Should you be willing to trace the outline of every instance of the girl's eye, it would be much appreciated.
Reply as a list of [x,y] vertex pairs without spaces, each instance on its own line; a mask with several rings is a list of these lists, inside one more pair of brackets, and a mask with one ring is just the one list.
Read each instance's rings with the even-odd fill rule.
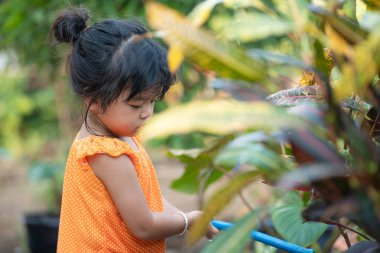
[[137,109],[141,108],[143,106],[141,105],[130,105],[132,108]]

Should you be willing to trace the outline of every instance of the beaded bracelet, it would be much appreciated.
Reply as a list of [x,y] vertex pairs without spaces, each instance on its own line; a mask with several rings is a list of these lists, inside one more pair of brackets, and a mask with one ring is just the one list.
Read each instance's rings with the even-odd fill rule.
[[176,214],[180,214],[182,217],[183,215],[183,217],[185,221],[185,227],[183,231],[178,235],[181,236],[187,231],[188,227],[188,219],[186,215],[182,212],[178,211],[177,213],[176,211]]

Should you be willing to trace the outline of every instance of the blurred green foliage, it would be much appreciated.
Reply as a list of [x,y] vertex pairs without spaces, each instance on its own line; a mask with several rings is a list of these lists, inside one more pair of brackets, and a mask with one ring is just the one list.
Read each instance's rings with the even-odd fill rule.
[[[10,1],[2,1],[0,8],[0,42],[0,50],[11,50],[17,52],[17,57],[21,64],[25,65],[30,64],[53,70],[59,65],[60,58],[54,48],[50,47],[48,35],[51,25],[55,17],[61,10],[70,6],[83,6],[89,9],[92,14],[90,21],[108,18],[140,18],[141,22],[145,23],[143,18],[144,14],[143,1],[137,0],[127,0],[109,1],[99,0],[81,1],[37,0],[26,1],[20,0],[14,0]],[[184,0],[176,1],[162,0],[161,2],[166,4],[185,13],[191,10],[200,0]]]
[[41,187],[43,184],[44,188],[42,196],[46,201],[49,213],[58,214],[61,206],[62,190],[61,186],[63,182],[64,169],[65,165],[64,160],[60,161],[46,162],[38,162],[32,164],[28,173],[28,178],[32,183],[37,184]]
[[[65,69],[66,56],[70,48],[66,46],[54,46],[49,36],[50,27],[53,21],[60,11],[71,6],[80,6],[89,8],[91,15],[88,25],[98,20],[112,18],[131,18],[136,19],[146,25],[144,2],[139,0],[119,0],[115,1],[95,0],[82,1],[38,0],[25,1],[21,0],[6,1],[0,2],[0,123],[0,149],[2,154],[10,154],[14,160],[25,161],[32,164],[30,168],[29,179],[46,189],[43,194],[49,208],[53,212],[59,211],[61,184],[61,178],[68,148],[81,122],[81,102],[73,97]],[[183,64],[181,75],[182,82],[176,86],[183,90],[173,96],[172,103],[181,103],[188,100],[202,89],[206,80],[201,74],[194,70],[192,64]],[[165,144],[177,147],[202,146],[202,138],[195,134],[184,136],[171,137],[160,140],[159,145]],[[201,0],[180,0],[176,1],[162,0],[161,2],[184,13],[188,12]],[[157,104],[155,111],[160,112],[169,106],[167,102],[163,101]]]
[[[36,159],[50,141],[66,146],[71,140],[81,112],[74,112],[71,106],[74,100],[70,91],[64,68],[67,51],[67,47],[54,47],[49,37],[49,29],[55,17],[61,10],[70,6],[83,6],[89,9],[92,14],[89,23],[105,18],[136,18],[141,22],[146,24],[144,17],[145,13],[143,2],[139,0],[130,0],[106,1],[102,0],[80,1],[36,0],[27,1],[17,0],[11,1],[2,1],[0,5],[0,52],[6,66],[0,70],[0,119],[2,123],[0,127],[0,145],[10,150],[14,156]],[[189,100],[203,85],[194,85],[204,82],[199,74],[193,71],[191,65],[185,64],[182,73],[184,90],[178,102]],[[163,0],[162,2],[185,13],[190,11],[201,0],[187,0],[175,1]],[[177,147],[183,143],[188,143],[189,138],[180,136],[176,138],[165,139],[162,143],[168,143]],[[157,105],[156,112],[162,111],[168,106],[164,101]]]
[[[50,24],[59,11],[69,5],[85,5],[93,14],[91,21],[101,18],[147,16],[153,29],[165,31],[163,38],[179,59],[185,57],[181,83],[176,86],[166,102],[158,105],[157,112],[169,108],[151,123],[150,137],[160,137],[174,147],[201,148],[191,151],[173,152],[186,166],[183,176],[173,183],[174,188],[189,192],[202,192],[225,174],[232,179],[215,193],[205,207],[205,216],[194,227],[190,235],[191,242],[197,240],[209,222],[243,187],[261,177],[269,184],[286,183],[287,190],[281,192],[271,212],[280,235],[292,242],[303,245],[315,242],[326,226],[300,223],[301,210],[306,207],[302,214],[307,220],[340,225],[342,217],[350,220],[368,234],[360,237],[380,241],[379,221],[375,211],[379,209],[379,128],[380,94],[378,84],[380,64],[379,5],[373,0],[354,1],[265,0],[261,1],[231,0],[181,1],[149,1],[145,11],[143,1],[77,1],[16,0],[2,2],[0,6],[0,49],[12,62],[1,74],[0,119],[3,123],[0,128],[0,145],[15,150],[15,154],[38,159],[49,158],[53,160],[61,159],[60,154],[38,153],[39,149],[64,151],[72,136],[70,109],[73,100],[64,73],[65,47],[51,47],[48,35]],[[223,251],[229,248],[240,249],[252,227],[259,221],[261,211],[252,211],[229,233],[222,234],[215,243],[206,248],[205,252]],[[215,98],[228,97],[246,101],[222,106]],[[296,108],[279,108],[258,101],[274,92],[269,101],[276,105]],[[48,166],[37,166],[37,171],[53,172],[60,171]],[[306,189],[318,193],[318,197],[301,193]],[[160,122],[160,117],[171,124],[165,130]],[[296,234],[306,227],[314,233]],[[189,101],[195,97],[211,101]],[[296,190],[291,195],[283,196],[290,189]],[[325,54],[326,46],[331,50],[331,56]],[[37,180],[44,181],[46,177],[37,176]],[[199,94],[201,88],[206,88],[207,92]],[[336,66],[330,73],[332,61]],[[309,103],[318,101],[318,107]],[[173,107],[186,101],[186,105]],[[288,220],[298,221],[289,225]]]
[[32,150],[38,150],[46,139],[57,138],[58,134],[56,129],[57,123],[56,110],[54,104],[54,91],[51,89],[30,89],[28,79],[25,73],[18,71],[12,74],[10,71],[0,74],[0,79],[4,82],[0,86],[0,119],[2,123],[0,126],[0,146],[9,148],[14,155],[19,156],[29,156],[24,151],[30,151],[29,155],[33,155]]
[[[230,180],[213,194],[204,206],[204,215],[192,228],[188,237],[190,243],[197,241],[206,230],[209,223],[230,201],[234,194],[238,195],[251,213],[239,221],[230,233],[223,234],[201,252],[227,252],[231,249],[242,250],[252,228],[263,218],[271,218],[275,227],[270,232],[295,244],[313,247],[316,252],[329,252],[340,234],[349,240],[343,231],[347,229],[356,232],[361,240],[375,241],[371,248],[374,252],[380,249],[380,220],[378,214],[380,206],[380,179],[379,175],[380,161],[380,85],[379,81],[380,65],[380,9],[377,1],[355,0],[338,1],[280,0],[247,1],[243,0],[206,0],[195,7],[189,15],[185,16],[168,7],[153,1],[147,3],[147,15],[149,23],[157,30],[162,32],[164,39],[169,46],[169,59],[188,59],[216,78],[209,82],[215,92],[214,96],[192,101],[178,108],[171,108],[153,118],[144,130],[144,137],[162,137],[172,133],[205,132],[219,137],[207,141],[204,148],[193,150],[180,150],[170,151],[186,166],[183,175],[172,184],[175,189],[204,196],[206,188],[224,175]],[[253,193],[248,200],[242,196],[240,191],[249,183],[257,183],[258,179],[274,187],[272,199],[268,200],[267,206],[252,206],[249,200],[256,198]],[[318,246],[317,239],[327,228],[326,224],[334,224],[336,231],[326,244]],[[220,143],[226,137],[233,138],[228,143]],[[249,182],[249,172],[256,180]],[[355,249],[346,252],[363,252]],[[221,106],[222,101],[230,106]]]

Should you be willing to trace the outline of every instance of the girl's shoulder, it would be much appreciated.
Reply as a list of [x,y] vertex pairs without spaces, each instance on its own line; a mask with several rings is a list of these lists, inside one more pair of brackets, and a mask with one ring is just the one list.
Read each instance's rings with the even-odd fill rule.
[[83,158],[97,154],[107,154],[116,157],[125,154],[132,157],[136,155],[136,151],[127,143],[117,138],[108,137],[100,136],[96,136],[92,135],[92,136],[85,137],[80,139],[75,139],[72,146],[72,150],[75,154],[76,158],[79,159]]

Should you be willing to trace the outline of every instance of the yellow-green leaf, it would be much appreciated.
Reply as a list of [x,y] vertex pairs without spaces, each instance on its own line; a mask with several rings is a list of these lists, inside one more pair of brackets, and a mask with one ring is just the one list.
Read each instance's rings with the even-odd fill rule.
[[352,95],[352,93],[356,93],[360,97],[365,97],[366,90],[364,87],[371,83],[373,79],[377,74],[379,69],[380,63],[380,50],[378,46],[380,42],[380,37],[377,35],[371,35],[368,39],[354,47],[352,50],[352,62],[347,63],[343,64],[342,69],[342,85],[336,86],[336,96],[340,99],[345,98]]
[[175,73],[179,67],[184,57],[182,52],[180,48],[175,46],[173,46],[169,48],[168,53],[168,64],[169,68],[172,73]]
[[[288,20],[284,19],[285,18],[273,17],[268,15],[258,14],[246,14],[238,18],[232,22],[226,25],[222,32],[222,35],[230,39],[238,40],[243,42],[247,42],[261,40],[266,38],[270,36],[278,36],[286,34],[292,32],[294,29],[294,24]],[[254,27],[254,29],[251,28]]]
[[200,219],[195,222],[188,234],[187,239],[188,243],[192,244],[199,240],[205,232],[207,228],[209,223],[213,218],[223,207],[227,205],[232,198],[243,188],[256,179],[261,173],[257,171],[250,171],[235,176],[231,181],[214,193],[210,199],[207,203],[205,207],[204,212]]
[[192,24],[198,27],[205,23],[208,19],[209,18],[213,8],[218,4],[223,2],[223,0],[206,0],[197,5],[187,17],[191,20]]
[[366,4],[367,8],[367,9],[371,10],[375,10],[378,11],[380,7],[380,1],[376,0],[361,0]]
[[174,46],[180,48],[184,55],[189,59],[203,68],[215,71],[219,76],[234,79],[240,79],[252,81],[259,81],[264,80],[267,76],[267,70],[262,61],[250,57],[247,52],[240,47],[233,44],[228,44],[218,39],[210,32],[200,28],[195,27],[191,22],[179,13],[161,4],[154,2],[149,2],[146,4],[147,12],[147,17],[148,21],[153,28],[162,31],[163,39],[172,47]]
[[[255,210],[249,213],[241,219],[231,228],[217,236],[215,240],[203,249],[201,253],[214,253],[216,252],[221,253],[242,252],[248,241],[251,239],[249,235],[258,222],[259,222],[262,211],[260,208],[259,210]],[[258,251],[255,244],[255,252],[261,252],[263,251]]]
[[143,128],[140,135],[146,140],[154,138],[161,138],[176,134],[184,134],[192,132],[201,132],[213,134],[228,134],[246,130],[251,128],[272,129],[278,129],[278,127],[291,127],[295,128],[310,127],[304,120],[297,116],[286,113],[285,109],[277,107],[265,102],[241,102],[230,99],[217,99],[208,101],[194,100],[189,103],[170,108],[152,117]]

